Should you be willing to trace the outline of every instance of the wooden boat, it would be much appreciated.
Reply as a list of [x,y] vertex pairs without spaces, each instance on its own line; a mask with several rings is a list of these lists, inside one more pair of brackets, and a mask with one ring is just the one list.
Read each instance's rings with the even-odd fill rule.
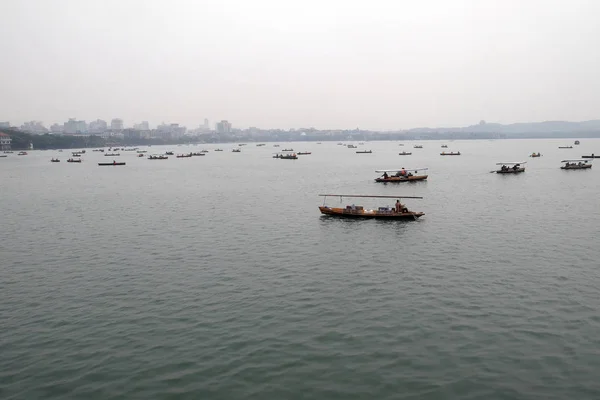
[[28,153],[24,151],[22,151],[17,154],[19,156],[28,155]]
[[232,152],[236,153],[240,153],[241,151],[241,149],[233,149]]
[[60,159],[56,159],[52,158],[51,161],[51,162],[55,163],[60,162]]
[[311,155],[311,152],[298,152],[297,155]]
[[448,146],[446,145],[441,145],[441,148],[448,148]]
[[600,156],[595,156],[593,152],[591,155],[585,155],[580,158],[588,159],[599,158],[600,158]]
[[346,148],[357,148],[357,146],[350,144],[346,146],[348,147]]
[[190,158],[192,157],[192,153],[188,153],[190,154],[180,154],[175,157],[177,158]]
[[591,169],[592,168],[592,164],[590,160],[586,159],[581,159],[577,160],[563,160],[560,162],[564,164],[560,167],[560,169],[567,170]]
[[557,148],[562,149],[571,149],[574,147],[570,146],[560,146]]
[[[359,195],[351,195],[321,194],[320,196],[325,197],[324,205],[318,208],[323,215],[352,218],[375,219],[400,220],[416,220],[425,214],[422,212],[416,212],[408,210],[405,205],[400,203],[400,199],[410,198],[415,199],[422,199],[422,197],[396,196],[381,196]],[[344,197],[353,198],[389,198],[397,200],[397,207],[378,207],[378,209],[365,209],[363,206],[349,205],[343,208],[330,207],[325,205],[326,197],[339,197],[340,199]]]
[[291,149],[284,149],[280,151],[284,152],[293,152],[294,150],[290,148]]
[[537,152],[539,153],[533,153],[530,155],[528,156],[533,158],[540,157],[541,157],[541,153]]
[[117,156],[120,156],[120,153],[107,153],[103,155],[106,156],[113,157]]
[[[152,160],[165,160],[169,158],[167,156],[159,155],[155,156],[151,155],[147,157],[149,158],[147,159]],[[143,156],[142,154],[141,156]]]
[[495,165],[499,165],[502,167],[498,170],[492,171],[490,172],[495,172],[499,174],[512,174],[525,172],[525,167],[521,165],[523,165],[527,163],[523,161],[521,162],[506,162],[498,163]]
[[4,158],[9,157],[7,155],[3,154],[2,155],[1,153],[0,158]]
[[124,162],[118,162],[114,161],[111,163],[98,163],[99,166],[123,166],[127,164]]
[[94,149],[91,151],[96,152],[104,152],[104,149]]
[[138,155],[139,154],[143,154],[148,152],[145,150],[137,150]]
[[400,155],[412,155],[412,152],[403,152],[401,153],[397,153]]
[[281,154],[278,153],[273,156],[273,158],[284,159],[292,159],[294,160],[298,158],[296,154],[295,153],[291,153]]
[[421,145],[414,145],[413,147],[416,149],[421,149],[424,147]]
[[209,153],[209,150],[201,150],[200,153]]
[[370,154],[373,152],[370,150],[366,151],[356,151],[356,154]]
[[217,152],[221,152],[224,150],[220,149],[216,149],[213,151]]
[[80,163],[83,161],[80,159],[75,159],[71,158],[66,161],[69,163]]
[[275,145],[272,146],[274,147],[280,147],[280,145],[279,144],[275,144]]
[[[375,182],[394,183],[405,182],[426,180],[429,176],[425,174],[418,175],[419,171],[425,171],[429,169],[427,168],[405,169],[404,168],[397,170],[376,170],[375,172],[384,174],[381,177],[375,178]],[[388,173],[393,174],[395,175],[388,175]],[[414,174],[411,172],[414,171]]]
[[205,153],[199,152],[194,152],[196,153],[191,153],[191,155],[195,157],[198,156],[205,156]]
[[450,153],[444,152],[440,153],[440,155],[445,156],[457,156],[461,155],[460,151],[456,152],[448,152]]
[[168,151],[164,153],[166,154],[164,155],[174,155],[174,152],[170,151]]

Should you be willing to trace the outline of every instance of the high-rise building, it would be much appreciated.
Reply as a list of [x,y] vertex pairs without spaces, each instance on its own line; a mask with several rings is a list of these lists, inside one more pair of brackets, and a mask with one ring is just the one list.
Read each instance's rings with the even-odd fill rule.
[[63,133],[64,127],[65,126],[56,123],[52,125],[51,125],[50,129],[51,133],[56,134],[58,134]]
[[48,129],[43,125],[41,121],[29,121],[21,125],[20,129],[24,132],[35,134],[43,134],[48,132]]
[[141,131],[145,131],[149,130],[149,125],[148,121],[142,121],[142,122],[138,124],[134,124],[133,129]]
[[90,122],[89,127],[89,132],[91,133],[98,134],[102,133],[106,131],[108,126],[106,121],[98,119],[95,121]]
[[232,125],[226,120],[222,120],[216,124],[216,132],[219,133],[231,133],[231,131]]
[[111,120],[111,130],[116,131],[120,131],[124,129],[123,119],[115,118]]
[[64,123],[64,127],[63,132],[66,134],[82,134],[87,133],[87,125],[85,121],[83,120],[77,120],[73,118],[69,118],[69,120],[68,121]]
[[209,120],[206,118],[205,117],[204,122],[203,127],[202,127],[204,131],[210,131],[210,129]]

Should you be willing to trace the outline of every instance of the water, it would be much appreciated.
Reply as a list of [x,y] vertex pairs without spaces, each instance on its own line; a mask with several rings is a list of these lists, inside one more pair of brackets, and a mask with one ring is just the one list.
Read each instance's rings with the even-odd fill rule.
[[[334,143],[281,144],[314,153],[295,161],[271,159],[272,147],[245,146],[241,153],[231,153],[234,144],[202,157],[150,161],[121,151],[126,167],[98,167],[96,163],[110,158],[88,151],[82,164],[65,164],[69,152],[35,151],[26,156],[0,159],[0,203],[3,214],[0,233],[0,398],[5,399],[418,399],[600,399],[600,283],[598,237],[600,232],[599,171],[560,171],[558,161],[600,151],[600,140],[587,139],[572,150],[559,150],[566,140],[453,141],[446,151],[462,151],[460,157],[440,157],[440,142],[425,142],[422,150],[392,142],[368,142],[359,149],[372,149],[374,154],[360,154]],[[424,200],[406,200],[410,209],[427,213],[421,220],[408,222],[343,220],[319,216],[317,206],[323,203],[318,193],[369,194],[423,196]],[[430,167],[429,181],[406,184],[376,184],[374,169]],[[526,173],[507,177],[489,173],[497,161],[528,161]],[[394,200],[344,200],[341,204],[392,205]],[[151,148],[150,152],[201,150],[200,146]],[[63,159],[58,165],[48,162],[56,154]],[[401,150],[412,151],[413,156],[397,156]],[[526,158],[539,150],[543,158]]]

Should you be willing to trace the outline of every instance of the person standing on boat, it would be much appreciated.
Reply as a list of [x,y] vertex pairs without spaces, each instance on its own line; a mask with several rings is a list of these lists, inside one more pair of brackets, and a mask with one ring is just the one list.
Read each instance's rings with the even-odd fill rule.
[[387,180],[388,176],[387,172],[384,172],[382,176],[385,180],[386,178]]
[[397,213],[401,213],[402,209],[402,205],[398,199],[395,204],[395,212]]

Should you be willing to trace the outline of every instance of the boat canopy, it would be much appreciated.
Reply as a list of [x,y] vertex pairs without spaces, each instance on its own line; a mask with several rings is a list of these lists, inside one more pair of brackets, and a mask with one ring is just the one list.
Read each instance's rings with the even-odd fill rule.
[[587,162],[585,163],[592,161],[588,159],[573,159],[571,160],[562,160],[561,163],[572,162]]
[[416,171],[414,172],[428,170],[428,168],[413,168],[415,169],[409,168],[400,168],[402,169],[397,169],[381,170],[377,170],[374,172],[379,173],[392,173],[399,172],[403,170],[408,171]]
[[319,194],[319,196],[326,197],[342,197],[363,198],[393,198],[397,199],[404,198],[421,199],[424,197],[414,196],[400,196],[378,195],[354,195],[334,194]]
[[495,164],[498,165],[511,165],[522,164],[526,164],[525,160],[520,162],[502,162]]

